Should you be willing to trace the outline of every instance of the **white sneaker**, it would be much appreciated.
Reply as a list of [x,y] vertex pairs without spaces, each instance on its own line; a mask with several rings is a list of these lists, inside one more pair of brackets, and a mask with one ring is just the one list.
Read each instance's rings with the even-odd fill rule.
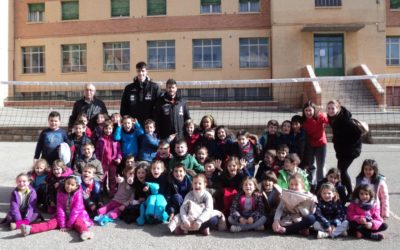
[[232,225],[230,229],[231,232],[236,233],[241,231],[241,227],[240,226]]
[[318,239],[327,238],[329,237],[329,234],[325,232],[321,231],[318,231],[317,236]]
[[80,236],[83,241],[91,239],[95,236],[94,235],[93,233],[88,231],[85,231],[81,233],[81,236]]

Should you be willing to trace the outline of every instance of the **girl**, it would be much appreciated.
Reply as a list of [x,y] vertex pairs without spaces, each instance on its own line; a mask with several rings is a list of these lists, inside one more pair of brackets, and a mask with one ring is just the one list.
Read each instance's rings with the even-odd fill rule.
[[57,191],[60,186],[60,185],[64,179],[73,174],[72,170],[65,165],[63,161],[59,160],[54,161],[54,162],[52,166],[51,173],[48,177],[46,181],[47,183],[47,197],[48,213],[52,213],[56,212],[56,209]]
[[346,215],[345,208],[339,199],[338,194],[333,184],[329,183],[324,183],[326,184],[322,184],[321,188],[318,194],[318,201],[315,214],[316,221],[313,225],[314,229],[318,231],[317,238],[325,238],[329,236],[334,238],[340,235],[347,235],[348,222],[346,219]]
[[335,186],[336,191],[339,195],[340,200],[343,205],[345,205],[347,201],[347,198],[346,189],[342,183],[341,184],[340,170],[336,168],[332,168],[328,170],[328,171],[325,178],[321,180],[318,184],[316,189],[316,193],[318,194],[322,185],[326,183],[330,183]]
[[183,204],[180,209],[179,217],[180,217],[176,223],[175,219],[172,223],[178,224],[175,230],[175,234],[181,235],[189,231],[194,231],[199,232],[206,236],[210,234],[209,227],[217,225],[218,221],[218,216],[212,216],[215,214],[220,212],[213,210],[213,201],[212,197],[210,193],[206,191],[206,178],[203,174],[199,174],[193,178],[192,187],[193,190],[188,193],[185,197]]
[[332,100],[328,102],[327,108],[329,123],[332,128],[333,137],[332,140],[336,154],[336,157],[338,161],[337,166],[341,173],[342,181],[346,188],[347,189],[348,197],[352,194],[352,188],[351,179],[348,173],[348,169],[355,158],[357,158],[361,153],[361,133],[356,125],[352,122],[352,114],[336,100]]
[[199,163],[204,166],[205,161],[208,157],[208,149],[206,147],[202,146],[203,147],[199,147],[196,151],[196,157],[195,157],[198,163]]
[[304,181],[303,180],[305,190],[308,192],[310,190],[310,186],[307,179],[307,175],[305,171],[299,168],[298,166],[300,163],[300,158],[296,155],[298,154],[292,153],[294,154],[289,154],[285,159],[284,163],[284,167],[283,169],[279,171],[279,176],[277,180],[277,184],[283,189],[289,189],[289,181],[291,176],[295,174],[298,174],[303,177]]
[[56,217],[44,222],[38,224],[26,225],[21,226],[21,233],[25,236],[32,234],[38,233],[60,228],[60,231],[65,232],[70,229],[75,229],[79,233],[82,240],[87,240],[93,238],[93,233],[89,231],[88,227],[94,225],[86,211],[84,206],[82,192],[80,185],[80,177],[76,176],[68,176],[60,188],[57,194],[57,212]]
[[96,117],[96,125],[93,132],[91,140],[95,146],[98,140],[99,139],[100,139],[103,134],[103,130],[104,122],[109,119],[108,115],[105,113],[98,113]]
[[289,120],[285,120],[281,125],[280,136],[279,136],[277,141],[277,145],[283,145],[281,144],[287,145],[290,149],[291,145],[291,139],[290,135],[291,131],[291,121]]
[[204,115],[201,120],[200,123],[200,129],[199,127],[200,133],[203,137],[205,132],[208,129],[215,129],[217,126],[216,122],[213,116],[211,115]]
[[184,137],[188,147],[188,153],[191,154],[195,154],[195,147],[200,138],[200,134],[196,127],[195,123],[190,119],[189,119],[185,122],[184,127]]
[[258,192],[258,189],[256,179],[252,177],[245,177],[242,183],[242,189],[240,193],[236,195],[233,201],[232,205],[230,209],[230,215],[227,220],[232,224],[230,231],[233,232],[248,231],[253,229],[258,230],[264,230],[264,225],[266,221],[266,217],[264,215],[264,207],[261,196]]
[[[328,124],[328,119],[325,113],[319,111],[313,102],[309,101],[304,104],[303,109],[303,127],[306,133],[308,146],[308,152],[307,161],[308,165],[309,181],[314,188],[319,180],[323,179],[324,173],[324,167],[326,155],[327,147],[327,140],[325,132],[325,125]],[[315,168],[314,163],[316,161],[317,168]]]
[[276,151],[274,150],[266,150],[264,154],[264,158],[262,162],[260,163],[255,176],[257,180],[259,183],[263,180],[263,176],[266,171],[272,171],[277,175],[280,169],[279,168],[275,163]]
[[104,176],[102,181],[104,185],[109,187],[109,193],[112,197],[116,193],[117,189],[116,176],[117,171],[117,167],[121,162],[122,157],[121,148],[119,142],[115,141],[112,134],[113,130],[113,124],[111,120],[104,121],[103,131],[103,135],[99,139],[96,144],[96,148],[95,150],[97,159],[101,161],[103,169]]
[[11,230],[19,229],[23,225],[28,225],[34,221],[39,217],[39,212],[37,208],[36,197],[37,197],[35,189],[31,187],[28,175],[24,173],[20,173],[16,178],[16,187],[13,191],[11,195],[10,204],[10,210],[6,217],[4,221],[10,224]]
[[305,191],[304,186],[304,177],[301,175],[296,173],[289,178],[289,186],[290,190],[283,190],[281,201],[275,213],[274,220],[272,227],[273,231],[280,234],[290,234],[299,233],[305,236],[309,236],[309,227],[314,224],[315,220],[314,212],[315,208],[316,197],[310,193]]
[[231,154],[232,148],[233,142],[234,144],[234,139],[232,133],[225,127],[221,125],[216,128],[216,138],[215,138],[217,146],[217,152],[215,158],[216,158],[222,161],[226,161]]
[[42,209],[47,212],[46,191],[46,178],[47,178],[49,174],[49,170],[47,161],[44,159],[38,159],[33,166],[32,170],[28,173],[32,186],[35,190],[37,194],[37,202],[38,208]]
[[134,168],[129,166],[124,169],[123,174],[123,178],[118,178],[118,189],[113,198],[109,203],[102,207],[97,210],[98,216],[93,219],[97,222],[102,226],[111,221],[113,221],[118,218],[127,206],[133,202],[134,198],[134,191],[131,186],[134,180]]
[[120,113],[113,113],[111,116],[111,120],[113,124],[113,132],[114,134],[115,129],[122,124],[122,117]]
[[383,219],[389,218],[389,196],[388,189],[387,185],[385,181],[385,177],[379,173],[378,166],[377,162],[372,159],[365,159],[362,165],[361,171],[356,178],[356,186],[363,184],[367,184],[372,185],[373,190],[375,195],[374,199],[380,207],[380,214]]
[[233,145],[232,154],[240,159],[244,159],[247,163],[244,169],[243,168],[244,173],[248,176],[254,176],[255,172],[255,167],[258,163],[261,152],[261,146],[257,142],[258,140],[255,135],[251,135],[251,134],[244,130],[238,131],[236,136],[237,140]]
[[347,209],[347,218],[349,221],[349,228],[350,232],[354,234],[358,238],[368,238],[379,241],[385,238],[380,232],[386,230],[389,226],[383,222],[383,219],[380,215],[379,207],[376,203],[374,199],[374,193],[370,185],[366,184],[360,184],[354,191],[352,195],[352,201]]
[[77,121],[79,121],[83,122],[84,126],[84,132],[85,134],[88,138],[92,138],[92,132],[88,125],[88,117],[86,113],[82,113],[80,114],[79,114],[76,120]]
[[[150,167],[150,173],[146,178],[146,182],[150,182],[157,183],[159,184],[159,188],[158,193],[163,195],[167,200],[168,198],[167,194],[168,190],[168,177],[165,170],[165,166],[163,162],[158,160],[157,160],[153,162],[152,163]],[[146,186],[143,190],[148,193],[148,186]]]
[[281,200],[282,189],[277,185],[277,178],[274,172],[272,171],[268,171],[263,173],[263,175],[261,185],[264,206],[265,210],[265,214],[267,218],[267,224],[269,228],[272,224],[274,218],[275,212]]

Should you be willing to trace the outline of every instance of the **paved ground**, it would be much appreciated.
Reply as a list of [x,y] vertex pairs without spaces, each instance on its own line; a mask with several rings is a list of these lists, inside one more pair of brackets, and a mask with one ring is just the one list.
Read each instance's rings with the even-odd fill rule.
[[[138,227],[133,225],[127,225],[123,222],[118,222],[105,227],[95,226],[92,229],[95,234],[95,239],[82,243],[75,232],[62,233],[58,231],[54,231],[30,236],[25,238],[20,236],[17,231],[11,231],[7,228],[0,228],[0,249],[96,249],[188,249],[308,249],[375,249],[400,249],[400,185],[398,185],[400,177],[400,170],[398,160],[400,145],[364,145],[362,156],[352,164],[351,173],[353,179],[359,171],[363,158],[375,158],[378,162],[382,173],[386,175],[390,193],[390,207],[392,211],[391,218],[387,221],[389,228],[385,233],[386,239],[379,243],[366,240],[357,240],[353,238],[345,238],[333,240],[328,239],[318,240],[313,237],[282,236],[274,235],[269,232],[253,232],[233,234],[228,232],[214,232],[208,237],[193,235],[178,237],[171,235],[164,225]],[[28,170],[32,162],[35,143],[10,143],[0,142],[0,217],[4,217],[9,205],[9,196],[14,185],[14,178],[20,172]],[[332,145],[329,145],[327,160],[327,167],[335,166],[336,162]]]

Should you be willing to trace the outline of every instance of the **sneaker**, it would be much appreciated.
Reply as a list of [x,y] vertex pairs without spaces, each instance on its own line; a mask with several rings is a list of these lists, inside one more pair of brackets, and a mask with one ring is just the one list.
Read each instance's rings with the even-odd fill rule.
[[382,234],[378,233],[372,233],[370,237],[371,237],[371,239],[376,241],[380,241],[384,239],[384,236]]
[[206,236],[210,235],[210,231],[209,227],[206,228],[201,231],[201,234],[205,236]]
[[230,229],[231,232],[236,233],[241,231],[241,227],[240,226],[232,225]]
[[92,239],[94,235],[93,233],[88,231],[83,231],[85,232],[82,232],[80,236],[83,241],[87,240]]
[[21,233],[24,237],[25,236],[29,235],[31,230],[31,226],[29,225],[22,224],[20,227]]
[[11,222],[10,225],[10,230],[16,230],[17,228],[16,223],[15,222]]
[[325,238],[329,237],[329,234],[327,232],[319,231],[318,230],[317,237],[319,239]]
[[359,239],[363,237],[362,233],[358,231],[355,232],[355,237]]
[[265,229],[264,225],[262,225],[256,228],[254,229],[257,231],[264,231]]
[[218,230],[221,231],[225,231],[227,228],[225,217],[223,214],[218,220]]

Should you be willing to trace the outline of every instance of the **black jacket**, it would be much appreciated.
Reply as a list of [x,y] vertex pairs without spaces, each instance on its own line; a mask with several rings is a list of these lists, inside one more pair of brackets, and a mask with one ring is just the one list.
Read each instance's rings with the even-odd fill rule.
[[156,124],[156,128],[158,132],[160,139],[167,139],[169,135],[173,134],[177,134],[176,138],[183,138],[184,124],[186,120],[190,119],[190,114],[186,102],[178,96],[176,96],[175,101],[172,101],[170,96],[166,93],[157,100],[155,105],[153,118],[155,116]]
[[152,117],[154,105],[161,92],[160,88],[158,84],[153,82],[148,78],[142,83],[135,77],[133,82],[125,87],[121,100],[120,112],[121,116],[128,115],[138,119],[139,123],[144,126],[144,121],[148,119],[154,119],[153,115]]
[[74,104],[71,116],[69,117],[68,128],[71,129],[77,118],[81,113],[85,113],[88,117],[88,124],[89,128],[93,130],[96,125],[96,119],[97,114],[102,113],[108,114],[108,112],[106,106],[103,101],[94,97],[94,98],[90,103],[86,102],[84,98],[77,100]]

